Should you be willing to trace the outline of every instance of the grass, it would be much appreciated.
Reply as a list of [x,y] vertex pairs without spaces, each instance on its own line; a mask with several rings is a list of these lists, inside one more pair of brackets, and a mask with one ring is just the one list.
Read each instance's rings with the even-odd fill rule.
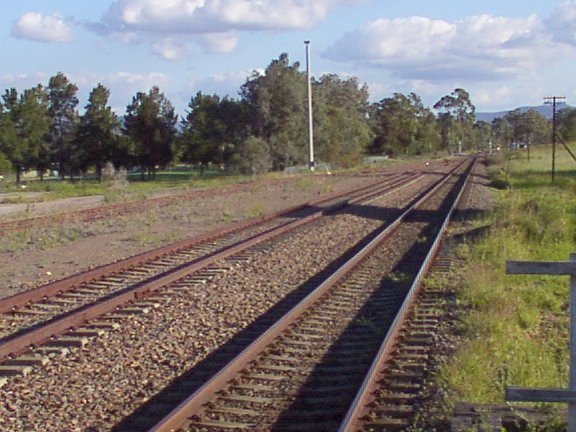
[[458,294],[458,301],[461,306],[460,327],[464,341],[449,364],[441,370],[440,379],[448,390],[449,405],[459,400],[480,403],[498,403],[504,401],[505,386],[566,388],[568,377],[568,293],[569,279],[565,276],[522,276],[505,274],[505,261],[510,260],[547,261],[567,261],[575,250],[576,230],[576,162],[564,152],[558,152],[557,175],[555,183],[551,184],[550,167],[550,145],[531,150],[531,161],[527,161],[525,153],[508,154],[490,168],[493,181],[508,183],[508,187],[495,189],[497,203],[494,210],[480,222],[490,224],[490,234],[472,244],[466,244],[458,251],[468,259],[463,274],[464,283]]

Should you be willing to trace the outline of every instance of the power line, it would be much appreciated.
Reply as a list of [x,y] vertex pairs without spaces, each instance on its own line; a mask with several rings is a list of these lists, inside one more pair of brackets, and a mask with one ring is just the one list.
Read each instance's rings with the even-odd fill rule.
[[552,104],[552,165],[551,180],[554,184],[555,176],[555,164],[556,142],[556,107],[557,103],[563,103],[561,101],[567,99],[563,96],[548,96],[544,98],[544,104]]

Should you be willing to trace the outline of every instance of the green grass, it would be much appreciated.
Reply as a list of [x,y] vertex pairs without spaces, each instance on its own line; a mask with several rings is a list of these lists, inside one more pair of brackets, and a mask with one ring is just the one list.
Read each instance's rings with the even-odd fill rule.
[[489,169],[493,178],[507,181],[509,188],[495,189],[498,205],[482,222],[491,226],[489,235],[472,244],[465,244],[459,252],[467,258],[467,265],[463,272],[464,283],[458,293],[458,301],[461,306],[460,327],[464,340],[450,364],[442,369],[439,379],[447,386],[450,404],[459,400],[480,403],[498,403],[504,401],[505,386],[544,387],[567,387],[568,371],[568,278],[564,276],[518,276],[505,274],[506,260],[549,261],[568,261],[571,253],[575,252],[576,232],[576,162],[564,152],[558,152],[556,181],[552,185],[550,173],[550,146],[532,149],[529,163],[524,152],[507,155]]

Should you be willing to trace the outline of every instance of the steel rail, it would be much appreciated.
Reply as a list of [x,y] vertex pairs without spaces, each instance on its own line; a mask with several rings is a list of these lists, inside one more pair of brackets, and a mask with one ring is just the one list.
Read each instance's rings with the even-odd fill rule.
[[[106,205],[95,207],[76,210],[66,214],[62,213],[40,216],[17,220],[12,220],[4,222],[0,222],[0,233],[33,227],[40,222],[56,220],[65,220],[69,221],[82,220],[90,221],[114,215],[124,215],[132,213],[145,208],[150,204],[160,207],[172,204],[183,198],[184,199],[203,198],[210,195],[214,192],[210,190],[196,190],[191,192],[168,196],[164,196],[143,200],[131,201],[123,203]],[[228,194],[235,192],[240,186],[237,184],[226,188],[224,193]],[[399,175],[395,172],[392,176]]]
[[[407,179],[411,177],[399,175],[391,179],[381,180],[362,187],[344,192],[339,192],[327,195],[303,204],[294,206],[265,215],[238,222],[221,229],[211,231],[188,239],[164,246],[112,263],[102,265],[82,273],[76,274],[60,280],[43,285],[39,287],[9,296],[0,300],[0,313],[7,313],[17,308],[38,300],[71,290],[79,286],[117,273],[192,247],[253,227],[259,224],[265,223],[277,218],[286,217],[293,213],[324,204],[347,196],[354,193],[362,193],[373,188],[388,184],[396,187],[403,179]],[[331,205],[330,209],[335,210],[345,204],[345,201]]]
[[463,166],[466,161],[465,160],[407,207],[394,221],[383,228],[381,232],[357,253],[332,274],[279,320],[274,324],[196,391],[148,431],[151,432],[167,432],[176,430],[189,418],[201,410],[202,406],[210,401],[218,391],[222,390],[238,373],[244,369],[268,346],[284,331],[294,323],[309,308],[327,292],[344,278],[349,272],[370,255],[370,253],[398,228],[401,223],[420,205],[429,198],[453,176],[455,172]]
[[[0,360],[9,356],[22,352],[30,346],[42,344],[49,340],[55,335],[61,334],[68,330],[79,326],[99,316],[112,311],[119,306],[144,297],[149,294],[192,274],[219,260],[224,259],[263,242],[281,235],[313,221],[334,210],[334,205],[303,218],[271,229],[243,240],[234,245],[228,246],[205,257],[200,257],[163,274],[152,277],[150,280],[141,282],[108,295],[98,301],[82,306],[77,309],[49,320],[39,325],[10,336],[0,339]],[[370,191],[360,196],[335,205],[339,208],[372,198],[376,192]],[[385,193],[395,189],[396,185],[386,184],[380,193]],[[408,183],[416,181],[413,177]]]
[[463,194],[468,185],[468,181],[476,163],[475,158],[464,174],[459,192],[452,204],[432,245],[416,277],[413,282],[403,303],[384,339],[360,388],[349,410],[339,428],[337,432],[352,432],[360,430],[363,422],[362,417],[366,415],[369,405],[374,399],[373,394],[377,390],[380,373],[387,362],[391,359],[395,343],[403,325],[407,320],[411,309],[420,290],[422,281],[429,270],[438,251],[446,229]]

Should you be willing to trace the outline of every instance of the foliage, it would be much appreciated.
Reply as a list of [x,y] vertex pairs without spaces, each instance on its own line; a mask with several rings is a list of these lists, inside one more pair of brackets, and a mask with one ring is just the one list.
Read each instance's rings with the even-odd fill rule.
[[173,145],[176,134],[176,127],[177,117],[171,103],[157,87],[153,87],[148,93],[138,92],[127,108],[124,123],[126,133],[133,141],[135,146],[134,157],[141,170],[142,176],[147,172],[150,177],[154,176],[158,167],[163,167],[172,161]]
[[548,121],[543,115],[532,109],[522,112],[519,108],[508,113],[503,117],[511,127],[511,136],[512,142],[529,146],[536,144],[543,144],[549,142],[551,133]]
[[420,154],[437,149],[440,137],[436,127],[434,115],[430,110],[424,107],[420,98],[415,93],[411,93],[407,96],[396,92],[391,98],[386,98],[371,106],[369,121],[374,135],[374,139],[370,148],[370,154],[385,154],[392,157],[402,154]]
[[566,141],[576,141],[576,108],[565,108],[558,111],[557,116],[557,130],[561,137]]
[[178,147],[181,162],[200,163],[203,167],[213,163],[221,165],[230,163],[235,150],[239,145],[246,132],[243,119],[246,115],[245,104],[231,100],[226,97],[222,99],[216,95],[208,96],[199,92],[191,100],[188,106],[190,110],[182,122],[182,132],[178,140]]
[[241,174],[259,174],[267,172],[271,167],[272,163],[268,143],[262,139],[250,135],[241,145],[236,155],[236,159],[235,163],[238,167]]
[[434,109],[438,110],[438,121],[440,126],[443,146],[450,152],[463,151],[473,143],[473,128],[475,117],[475,108],[470,99],[469,93],[465,89],[457,88],[449,95],[443,96],[439,101],[434,104]]
[[90,93],[85,113],[81,118],[75,142],[76,150],[75,155],[76,167],[85,172],[89,167],[94,166],[99,180],[101,179],[103,166],[108,161],[127,160],[127,155],[120,156],[122,146],[119,146],[120,122],[108,104],[109,90],[100,83]]
[[42,85],[26,90],[20,96],[15,89],[7,90],[3,96],[4,108],[0,118],[0,148],[8,157],[11,161],[16,175],[16,183],[20,183],[21,174],[23,170],[33,167],[42,167],[48,153],[46,139],[48,135],[50,125],[47,102],[47,95]]
[[449,365],[442,370],[441,378],[447,385],[452,399],[483,403],[503,402],[505,387],[511,385],[530,387],[567,387],[568,282],[566,278],[555,276],[519,276],[505,275],[505,260],[550,261],[567,261],[576,239],[576,207],[574,195],[576,183],[572,180],[550,185],[548,172],[540,170],[541,150],[537,150],[535,158],[529,162],[519,159],[510,161],[510,189],[498,192],[498,204],[482,223],[490,223],[490,234],[474,244],[467,244],[467,266],[463,273],[464,283],[458,299],[461,306],[462,332],[465,340]]
[[71,145],[78,119],[78,114],[76,108],[79,102],[76,94],[78,89],[76,85],[69,82],[67,77],[61,72],[50,78],[47,90],[48,100],[48,110],[51,120],[49,140],[51,147],[50,151],[51,159],[42,161],[42,168],[48,168],[48,163],[54,163],[57,167],[59,173],[62,179],[66,173],[72,174],[72,166],[69,164],[72,159],[72,152]]
[[[172,104],[157,86],[146,92],[137,92],[120,120],[108,103],[110,91],[100,83],[92,89],[82,116],[77,110],[77,88],[61,71],[52,77],[45,89],[42,84],[18,94],[16,89],[6,90],[0,108],[0,151],[10,163],[18,182],[22,172],[36,169],[42,181],[46,173],[70,176],[71,180],[94,174],[100,179],[105,162],[111,162],[115,168],[125,167],[130,173],[139,168],[141,179],[154,177],[157,170],[182,161],[200,169],[201,174],[239,170],[248,173],[305,165],[308,160],[308,110],[307,77],[297,62],[291,63],[285,52],[267,66],[263,73],[254,72],[240,89],[239,99],[197,93],[190,100],[186,114],[179,125]],[[474,108],[465,89],[456,89],[436,103],[437,116],[413,93],[406,95],[397,93],[370,106],[368,88],[353,77],[342,78],[335,74],[325,74],[318,79],[311,77],[315,162],[339,167],[352,167],[360,164],[365,154],[396,156],[423,155],[446,150],[455,151],[457,142],[467,149],[481,149],[490,141],[491,125],[479,123],[473,126]]]
[[273,169],[280,170],[288,166],[305,162],[307,137],[306,120],[306,78],[299,70],[299,63],[290,64],[288,54],[283,53],[267,67],[263,75],[256,73],[242,86],[241,93],[242,99],[249,107],[249,121],[252,126],[251,134],[266,141],[270,147]]
[[360,161],[371,140],[371,132],[366,120],[368,112],[368,90],[366,85],[360,87],[355,77],[344,80],[335,75],[325,75],[314,85],[315,93],[315,108],[314,112],[315,126],[315,148],[318,159],[336,166],[347,167],[357,165]]

